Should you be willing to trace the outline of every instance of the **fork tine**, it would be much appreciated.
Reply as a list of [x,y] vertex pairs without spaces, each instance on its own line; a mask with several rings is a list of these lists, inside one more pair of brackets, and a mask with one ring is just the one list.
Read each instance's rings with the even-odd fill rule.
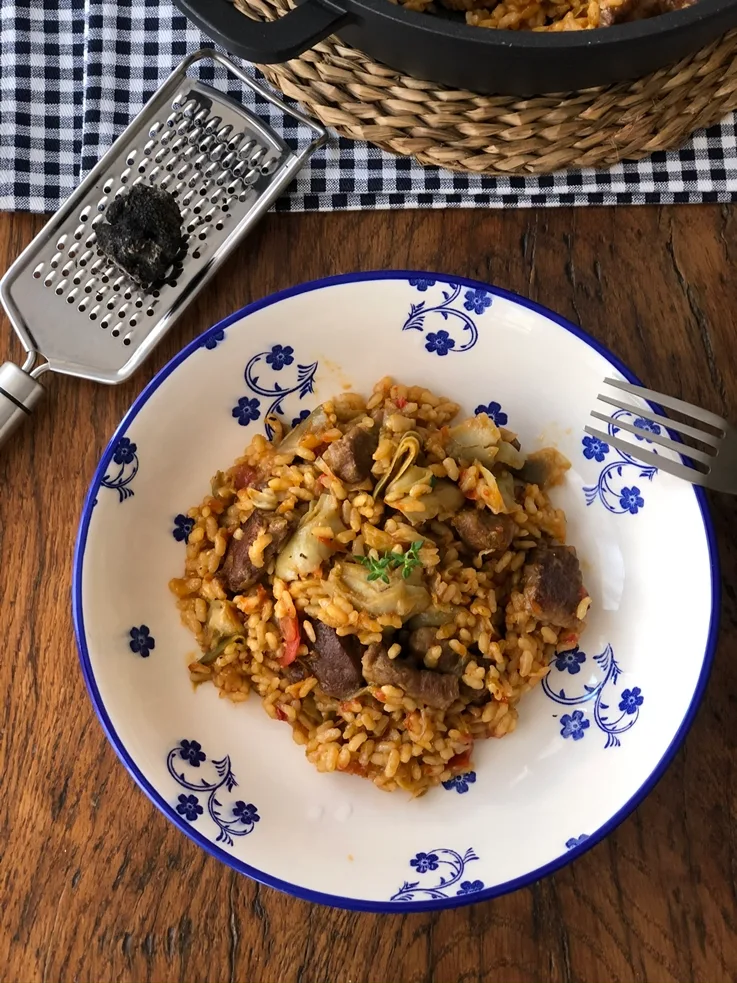
[[[653,443],[683,454],[708,466],[714,462],[716,455],[708,453],[667,437],[643,430],[624,420],[602,414],[597,411],[592,411],[591,416],[607,424],[612,425],[646,439]],[[638,445],[631,445],[634,449]]]
[[616,379],[606,378],[605,383],[619,389],[674,410],[690,417],[695,420],[703,422],[725,433],[729,428],[728,423],[722,418],[717,415],[685,401]]
[[628,412],[634,415],[659,424],[666,428],[677,432],[683,435],[703,442],[713,447],[717,448],[723,438],[703,431],[677,420],[656,413],[648,408],[646,409],[629,405],[621,399],[617,399],[600,393],[598,399],[603,402]]
[[643,448],[635,447],[629,442],[590,427],[586,425],[585,432],[611,445],[650,466],[654,467],[697,485],[705,485],[707,481],[707,475],[695,469],[663,457]]

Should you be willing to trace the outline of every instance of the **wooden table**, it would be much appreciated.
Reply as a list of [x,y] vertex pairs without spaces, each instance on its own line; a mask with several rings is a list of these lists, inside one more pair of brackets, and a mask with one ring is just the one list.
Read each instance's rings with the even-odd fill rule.
[[[186,342],[222,316],[253,299],[304,280],[351,270],[402,267],[442,270],[490,281],[540,301],[588,329],[650,384],[737,419],[737,346],[735,342],[737,217],[727,206],[520,211],[390,212],[268,217],[131,382],[113,389],[59,377],[50,380],[48,401],[0,457],[0,609],[3,619],[0,746],[0,979],[4,981],[139,981],[329,983],[404,981],[570,981],[717,982],[737,979],[737,827],[735,823],[737,711],[737,498],[712,498],[723,564],[724,599],[721,641],[706,698],[687,741],[652,795],[608,839],[553,877],[499,900],[450,912],[385,917],[314,907],[254,884],[214,860],[174,829],[135,786],[109,746],[88,700],[75,651],[70,609],[72,550],[84,493],[104,446],[127,407],[148,380]],[[1,215],[0,270],[6,266],[43,223],[37,217]],[[21,357],[4,320],[0,333],[0,357]]]

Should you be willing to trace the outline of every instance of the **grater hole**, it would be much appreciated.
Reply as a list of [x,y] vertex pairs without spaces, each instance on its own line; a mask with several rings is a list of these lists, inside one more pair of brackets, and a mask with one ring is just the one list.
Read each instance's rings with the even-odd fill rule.
[[66,299],[68,304],[73,304],[75,300],[74,296],[70,294],[71,295],[68,295]]
[[139,165],[138,169],[138,173],[142,174],[146,171],[146,166],[144,162],[143,162]]
[[195,225],[194,223],[190,223],[187,227],[187,232],[190,233],[195,229]]
[[113,182],[112,180],[108,180],[103,187],[103,190],[105,194],[107,194],[111,191],[113,186]]
[[153,307],[149,307],[146,312],[147,316],[153,316],[155,312],[154,311]]
[[[84,289],[87,294],[91,293],[92,291],[92,285],[88,283],[85,287]],[[98,299],[101,299],[101,295],[98,294]]]
[[152,291],[152,295],[154,298],[158,298],[160,295],[160,291],[157,289],[156,289]]
[[106,305],[108,310],[112,310],[115,306],[115,302],[112,298]]
[[128,176],[124,174],[123,176],[122,174],[120,179],[122,184],[126,184],[128,180]]
[[229,211],[229,205],[226,203],[225,202],[222,206],[222,210],[225,214],[226,213]]
[[57,268],[59,264],[59,260],[55,257],[51,260],[50,265],[52,269],[56,269]]
[[81,274],[77,273],[73,279],[73,283],[78,286],[81,282],[81,278],[82,280]]
[[42,273],[42,268],[38,268],[33,272],[33,276],[36,280],[40,278]]
[[91,311],[89,316],[91,321],[95,321],[97,318],[97,314],[95,311]]
[[108,317],[107,316],[101,321],[100,325],[102,329],[107,329],[110,323]]
[[64,288],[61,284],[57,286],[55,291],[56,295],[62,295],[64,291]]
[[135,317],[132,317],[129,323],[132,328],[136,326],[137,325],[137,321]]
[[128,346],[131,344],[131,340],[130,337],[125,337],[123,340],[124,345]]
[[139,309],[143,307],[143,302],[140,298],[136,300],[135,305]]
[[201,240],[205,240],[206,238],[207,233],[203,231],[204,232],[200,232],[198,238]]
[[100,212],[100,213],[104,211],[106,206],[104,202],[100,202],[97,207],[98,212]]
[[201,254],[200,253],[199,249],[196,249],[192,254],[193,258],[195,259],[199,259]]

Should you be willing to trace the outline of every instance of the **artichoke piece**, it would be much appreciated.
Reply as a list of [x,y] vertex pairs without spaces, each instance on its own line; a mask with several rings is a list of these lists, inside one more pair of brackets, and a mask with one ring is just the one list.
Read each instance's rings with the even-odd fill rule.
[[502,436],[500,430],[487,414],[481,413],[450,429],[446,448],[447,454],[456,460],[472,461],[476,460],[488,468],[494,464],[499,453],[499,446],[502,441]]
[[[415,465],[406,469],[401,476],[392,481],[385,490],[385,502],[392,508],[401,512],[411,524],[415,525],[435,518],[442,513],[453,514],[464,505],[465,499],[458,486],[448,479],[437,479],[429,468],[423,468]],[[413,497],[409,494],[411,489],[418,485],[428,485],[431,490],[418,497]]]
[[243,623],[237,609],[233,603],[227,600],[216,600],[210,602],[207,624],[212,636],[224,636],[237,634],[243,630]]
[[504,465],[518,471],[524,467],[527,459],[526,456],[511,443],[503,439],[498,446],[498,453],[496,459],[496,465]]
[[389,468],[376,484],[373,495],[377,502],[389,483],[398,479],[412,466],[419,456],[421,445],[419,433],[410,430],[404,433],[398,445]]
[[389,584],[380,579],[369,580],[370,570],[354,562],[336,563],[329,579],[335,591],[348,599],[356,610],[364,612],[374,617],[389,614],[398,614],[403,621],[427,609],[431,602],[430,594],[422,582],[421,568],[416,568],[406,580],[399,570],[393,570],[388,574]]
[[513,512],[516,507],[516,501],[514,495],[514,480],[510,472],[503,472],[496,476],[476,460],[475,464],[478,468],[481,479],[476,487],[476,492],[480,500],[495,514]]
[[319,527],[329,527],[335,536],[346,529],[341,519],[338,501],[330,493],[324,493],[310,508],[301,521],[297,529],[281,550],[276,561],[275,575],[282,580],[289,581],[308,576],[316,571],[331,555],[334,549],[332,541],[324,541],[313,535],[313,530]]
[[321,403],[302,421],[287,434],[277,448],[277,454],[282,455],[294,455],[303,437],[309,434],[314,434],[326,429],[329,423],[328,416]]

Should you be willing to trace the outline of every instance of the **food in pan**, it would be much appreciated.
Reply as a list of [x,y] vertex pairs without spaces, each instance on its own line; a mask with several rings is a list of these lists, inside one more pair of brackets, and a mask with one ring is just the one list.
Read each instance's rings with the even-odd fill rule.
[[320,772],[341,771],[369,778],[383,790],[404,789],[415,795],[470,769],[474,741],[508,734],[516,726],[518,700],[544,677],[556,654],[576,647],[590,603],[574,548],[566,544],[566,516],[549,502],[548,489],[562,480],[569,463],[551,447],[526,456],[515,435],[482,412],[457,423],[458,405],[419,386],[405,386],[384,378],[368,398],[345,392],[323,403],[285,435],[278,419],[272,419],[273,440],[256,434],[240,459],[213,477],[210,494],[188,513],[192,522],[183,574],[170,582],[183,618],[204,653],[188,666],[193,682],[213,682],[222,696],[240,703],[255,689],[269,715],[292,726],[294,738]]
[[463,13],[469,25],[498,29],[552,31],[579,30],[610,26],[656,16],[691,6],[696,0],[439,0],[440,7],[432,0],[398,0],[407,9],[431,13],[437,12],[443,8]]

